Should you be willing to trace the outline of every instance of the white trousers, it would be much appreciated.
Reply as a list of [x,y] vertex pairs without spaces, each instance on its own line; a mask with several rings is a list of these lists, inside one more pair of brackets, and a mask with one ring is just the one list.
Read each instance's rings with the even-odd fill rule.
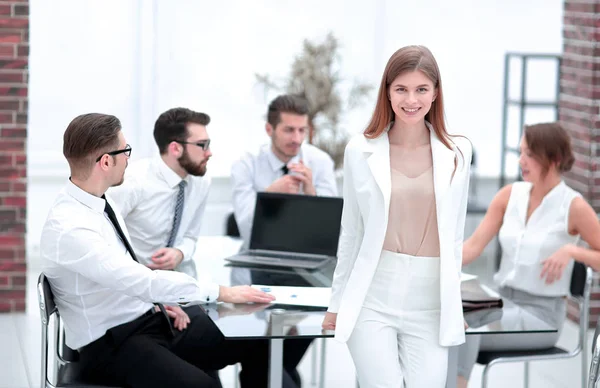
[[361,388],[445,388],[448,357],[448,349],[439,345],[440,310],[440,258],[416,257],[383,250],[376,272],[354,329],[347,343],[356,368],[358,380]]

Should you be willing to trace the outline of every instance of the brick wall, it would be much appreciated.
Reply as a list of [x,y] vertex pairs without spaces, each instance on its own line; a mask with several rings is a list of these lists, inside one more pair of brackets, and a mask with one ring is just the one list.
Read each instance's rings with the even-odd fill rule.
[[[584,196],[599,214],[600,212],[600,175],[598,169],[598,163],[600,140],[600,0],[564,0],[563,55],[561,70],[559,112],[559,119],[569,132],[573,141],[576,161],[571,172],[566,174],[565,181]],[[590,315],[591,322],[594,326],[600,314],[600,289],[597,276],[594,283]],[[573,304],[569,309],[569,317],[575,321],[578,313],[576,308]]]
[[25,241],[26,209],[26,153],[28,77],[29,35],[29,1],[0,1],[0,312],[17,311],[25,311],[26,266]]

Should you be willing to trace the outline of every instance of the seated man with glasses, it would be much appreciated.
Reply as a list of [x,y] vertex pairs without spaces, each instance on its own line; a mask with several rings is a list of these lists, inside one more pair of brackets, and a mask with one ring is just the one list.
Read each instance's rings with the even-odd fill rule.
[[126,173],[124,184],[111,189],[110,193],[119,206],[121,214],[130,233],[131,241],[141,263],[152,269],[176,270],[197,278],[197,272],[193,257],[209,192],[210,179],[204,176],[207,170],[207,163],[211,156],[210,143],[206,128],[210,121],[208,114],[193,111],[185,108],[173,108],[161,114],[156,121],[154,129],[154,137],[160,153],[158,157],[139,160],[131,164]]
[[[63,150],[71,171],[70,178],[55,200],[42,230],[40,253],[43,271],[48,279],[65,326],[65,342],[70,348],[79,350],[81,371],[87,383],[138,388],[167,387],[221,387],[212,371],[241,362],[243,367],[240,377],[243,387],[267,386],[268,342],[226,340],[216,326],[196,304],[220,301],[232,303],[270,303],[274,297],[250,287],[226,287],[210,282],[200,282],[181,272],[161,270],[154,271],[142,265],[130,243],[128,231],[112,198],[104,193],[111,187],[123,183],[131,147],[127,146],[118,117],[94,113],[77,116],[65,130]],[[173,330],[172,307],[191,304],[196,314],[191,314],[184,330]],[[177,140],[199,142],[205,140],[204,125]],[[170,142],[168,147],[182,155],[180,145]],[[202,156],[189,150],[188,162]],[[148,185],[158,184],[147,180]]]

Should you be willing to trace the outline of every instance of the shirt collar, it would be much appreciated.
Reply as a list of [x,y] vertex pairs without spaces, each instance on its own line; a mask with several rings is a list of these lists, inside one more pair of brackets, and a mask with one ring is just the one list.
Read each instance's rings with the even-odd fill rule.
[[[271,167],[273,172],[280,171],[281,169],[286,163],[282,162],[274,153],[272,150],[271,143],[263,145],[263,149],[267,156],[267,159]],[[298,155],[294,156],[288,163],[296,163],[300,160],[302,152],[302,145],[301,149]]]
[[186,181],[188,183],[189,178],[189,174],[183,179],[168,166],[161,157],[158,157],[156,163],[160,174],[164,179],[168,186],[172,188],[176,188],[182,180]]
[[95,196],[85,191],[76,185],[69,179],[66,188],[66,192],[76,200],[86,206],[99,213],[103,213],[104,211],[106,202],[105,199]]

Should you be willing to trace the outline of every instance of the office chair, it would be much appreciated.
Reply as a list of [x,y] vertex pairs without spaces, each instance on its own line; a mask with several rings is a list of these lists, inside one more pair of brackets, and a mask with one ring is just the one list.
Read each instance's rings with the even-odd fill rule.
[[477,363],[485,365],[482,377],[482,388],[488,388],[489,371],[491,367],[499,363],[518,362],[525,362],[524,385],[525,388],[529,387],[529,361],[536,361],[573,358],[582,352],[582,387],[586,387],[586,374],[588,366],[587,362],[586,341],[586,335],[588,327],[589,306],[592,280],[592,270],[580,263],[576,262],[573,268],[570,289],[571,295],[569,298],[577,303],[579,307],[579,338],[577,346],[572,351],[557,347],[547,349],[526,351],[481,351],[478,356]]
[[587,388],[596,388],[599,377],[600,357],[600,343],[598,340],[598,336],[600,333],[600,320],[598,320],[594,334],[592,348],[592,358],[590,366]]
[[[64,342],[64,331],[62,327],[60,316],[56,306],[50,285],[43,272],[39,277],[37,286],[38,298],[42,328],[42,338],[41,345],[42,349],[41,366],[41,388],[48,388],[117,388],[107,386],[87,383],[81,377],[81,365],[77,362],[78,352],[69,348]],[[50,352],[50,347],[54,355],[52,365],[54,371],[55,385],[50,382],[48,375]],[[48,341],[51,319],[54,322],[55,332],[50,345]]]

